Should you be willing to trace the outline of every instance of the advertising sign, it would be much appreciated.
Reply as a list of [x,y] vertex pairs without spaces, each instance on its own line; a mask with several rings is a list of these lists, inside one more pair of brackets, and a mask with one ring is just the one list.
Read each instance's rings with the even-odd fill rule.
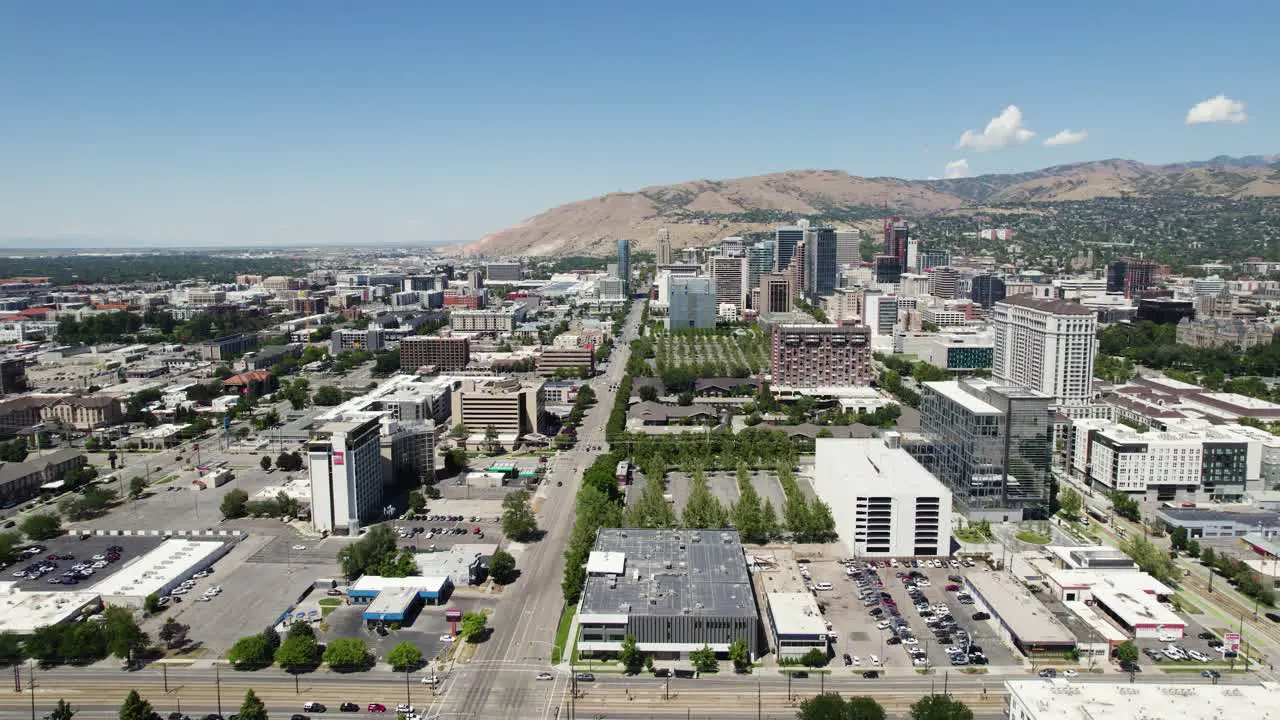
[[1226,633],[1223,635],[1225,650],[1239,653],[1241,645],[1241,634],[1237,632],[1232,633]]

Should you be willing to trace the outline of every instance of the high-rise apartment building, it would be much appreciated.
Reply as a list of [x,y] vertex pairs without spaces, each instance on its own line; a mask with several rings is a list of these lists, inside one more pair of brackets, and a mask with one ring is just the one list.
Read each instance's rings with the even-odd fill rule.
[[1051,397],[1060,405],[1086,405],[1091,401],[1093,368],[1096,350],[1097,318],[1093,311],[1079,304],[1055,299],[1038,299],[1028,295],[1017,295],[996,303],[992,315],[992,327],[995,335],[993,375],[999,382],[1031,389]]
[[773,386],[787,388],[811,388],[865,386],[870,384],[872,372],[871,332],[868,327],[852,325],[791,324],[774,326],[770,369]]
[[414,372],[425,366],[434,366],[441,370],[459,370],[465,368],[470,360],[470,340],[465,337],[407,336],[401,340],[399,347],[401,371]]
[[1136,258],[1124,257],[1109,263],[1107,270],[1107,292],[1112,293],[1123,293],[1126,298],[1140,298],[1151,284],[1155,266],[1154,261]]
[[970,296],[973,301],[984,308],[992,308],[995,303],[1005,299],[1006,295],[1006,289],[1004,281],[995,275],[981,275],[973,278],[971,285],[971,292]]
[[898,319],[899,299],[896,295],[883,293],[877,290],[866,290],[863,295],[863,324],[869,328],[873,336],[892,336]]
[[672,258],[670,236],[670,232],[667,228],[658,229],[658,244],[657,263],[659,266],[672,265]]
[[935,297],[947,300],[955,299],[957,295],[958,274],[955,269],[948,267],[938,267],[930,275],[930,286],[929,293]]
[[805,234],[805,247],[808,282],[807,294],[811,302],[816,304],[820,298],[830,296],[836,287],[839,273],[839,264],[837,260],[837,242],[835,228],[828,226],[810,228]]
[[313,526],[317,531],[338,534],[355,534],[362,527],[382,519],[384,475],[380,446],[380,416],[353,421],[337,421],[324,424],[316,432],[314,438],[307,443],[309,472],[311,481],[311,511]]
[[746,300],[748,293],[748,273],[747,258],[743,256],[733,257],[717,256],[709,259],[710,274],[714,284],[716,301],[717,305],[730,304],[741,310],[746,307]]
[[897,216],[885,219],[884,226],[884,243],[883,254],[896,258],[900,269],[907,267],[908,244],[910,235],[908,223]]
[[767,239],[757,243],[746,250],[748,266],[748,289],[759,288],[762,275],[774,272],[773,266],[775,247],[775,240]]
[[618,239],[617,246],[618,264],[618,276],[623,282],[625,288],[629,288],[632,280],[631,273],[631,244],[630,239]]
[[716,324],[716,294],[712,279],[704,276],[695,277],[669,276],[667,293],[668,305],[668,313],[665,326],[667,331],[694,328],[714,328]]
[[758,308],[761,314],[791,312],[793,293],[791,278],[787,273],[768,273],[760,276],[759,286],[760,292],[760,308]]
[[1043,516],[1048,508],[1052,451],[1051,397],[1022,388],[1005,386],[985,380],[968,379],[958,381],[928,382],[923,385],[920,404],[921,430],[927,441],[907,446],[911,453],[952,490],[954,499],[970,520],[1004,521]]
[[790,267],[798,244],[804,240],[804,229],[798,226],[782,226],[775,229],[774,237],[775,247],[774,270],[780,272]]
[[859,230],[854,228],[845,228],[835,230],[837,250],[837,263],[843,265],[857,263],[861,261],[860,245],[861,239]]

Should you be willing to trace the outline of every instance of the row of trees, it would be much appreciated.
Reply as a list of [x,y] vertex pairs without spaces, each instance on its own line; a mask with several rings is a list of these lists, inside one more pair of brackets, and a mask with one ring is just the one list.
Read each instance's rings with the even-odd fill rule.
[[[862,696],[843,698],[835,693],[824,693],[801,702],[797,714],[798,720],[884,720],[887,716],[885,710],[874,698]],[[911,705],[910,720],[973,720],[974,714],[964,703],[947,695],[925,695]]]
[[784,432],[750,427],[736,434],[725,426],[698,433],[665,434],[658,436],[636,435],[624,435],[611,440],[612,446],[626,449],[635,464],[641,468],[658,467],[664,470],[678,467],[712,469],[735,469],[743,463],[750,467],[772,467],[778,464],[793,465],[798,453],[796,446]]
[[347,578],[352,580],[366,574],[394,577],[406,577],[416,573],[417,569],[412,550],[398,550],[396,543],[397,537],[390,527],[385,524],[379,524],[370,528],[368,532],[356,542],[348,544],[340,550],[338,557],[340,567]]
[[1273,607],[1276,602],[1276,593],[1269,583],[1264,582],[1261,574],[1243,562],[1235,559],[1224,553],[1215,553],[1212,548],[1205,548],[1200,555],[1201,564],[1220,574],[1242,594],[1256,599],[1261,603]]
[[[99,661],[111,656],[133,663],[150,643],[150,638],[138,625],[132,612],[126,608],[114,606],[105,609],[102,622],[66,623],[38,628],[29,636],[22,638],[12,633],[0,633],[0,664],[17,665],[30,658],[47,667],[62,664],[81,665]],[[173,628],[165,630],[165,639],[171,644],[179,635]],[[181,626],[180,637],[185,638],[186,626]]]
[[597,457],[584,474],[582,484],[575,499],[575,522],[565,554],[565,576],[561,586],[567,604],[576,603],[580,596],[586,577],[585,566],[599,529],[603,527],[620,527],[623,517],[623,507],[617,488],[615,472],[620,457],[611,453],[606,453]]
[[[333,670],[344,672],[369,670],[376,660],[364,641],[358,638],[338,638],[322,646],[317,640],[311,626],[304,621],[291,624],[283,641],[273,627],[260,633],[240,638],[228,652],[228,659],[239,669],[253,670],[276,664],[292,673],[316,668],[322,661]],[[421,652],[407,643],[400,643],[387,657],[392,666],[414,667],[421,662]]]
[[270,517],[289,518],[298,517],[302,510],[301,502],[280,491],[275,497],[265,500],[252,501],[244,490],[234,488],[224,495],[219,507],[225,519],[235,519],[248,516],[257,517]]

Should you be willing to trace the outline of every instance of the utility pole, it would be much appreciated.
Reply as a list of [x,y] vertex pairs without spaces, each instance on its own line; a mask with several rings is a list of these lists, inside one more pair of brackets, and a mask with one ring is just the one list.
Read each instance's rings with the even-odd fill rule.
[[35,697],[35,660],[30,660],[29,683],[29,687],[31,714],[31,720],[36,720]]
[[215,674],[218,714],[222,716],[222,710],[220,690],[220,666],[215,663]]
[[167,681],[167,664],[161,664],[164,681],[164,692],[167,694],[169,691],[169,687]]
[[757,680],[757,720],[761,720],[762,710],[762,705],[761,684],[759,678]]

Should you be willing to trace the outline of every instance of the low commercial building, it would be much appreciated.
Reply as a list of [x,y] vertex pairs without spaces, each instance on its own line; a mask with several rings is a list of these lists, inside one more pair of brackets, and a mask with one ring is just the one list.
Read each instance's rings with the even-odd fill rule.
[[1102,682],[1074,683],[1064,680],[1048,681],[1033,679],[1004,681],[1007,697],[1006,717],[1010,720],[1072,720],[1105,718],[1112,720],[1217,720],[1230,717],[1268,718],[1280,713],[1280,687],[1273,683],[1257,685],[1218,685],[1161,683]]
[[391,577],[365,575],[356,580],[348,589],[347,596],[352,604],[367,606],[361,616],[369,624],[389,623],[410,624],[423,604],[439,605],[446,602],[453,589],[453,582],[446,576],[425,576]]
[[244,358],[244,370],[266,370],[288,359],[296,359],[301,356],[303,349],[303,343],[291,343],[282,345],[268,345]]
[[820,438],[816,440],[814,490],[831,509],[839,536],[853,557],[933,557],[950,555],[952,493],[901,447],[897,433],[887,432],[883,438],[857,439]]
[[93,590],[101,595],[107,604],[123,604],[138,608],[143,606],[147,597],[153,594],[163,596],[197,573],[211,566],[231,549],[232,544],[219,541],[172,538],[163,542],[157,547],[93,586]]
[[67,471],[84,467],[87,461],[84,452],[71,448],[62,448],[45,454],[29,456],[25,462],[11,462],[0,464],[0,504],[8,505],[20,503],[32,498],[39,493],[42,486],[57,482]]
[[595,355],[593,346],[566,348],[552,347],[544,348],[537,361],[537,373],[542,376],[552,376],[562,371],[590,375],[595,374]]
[[997,626],[1000,639],[1011,644],[1024,654],[1033,655],[1043,652],[1056,652],[1068,650],[1076,645],[1076,638],[1023,584],[1011,575],[994,572],[972,572],[965,576],[965,585],[981,608],[989,613]]
[[25,592],[15,582],[0,582],[0,632],[18,635],[31,635],[39,628],[52,626],[72,621],[90,611],[102,608],[101,594],[95,592],[79,591],[71,592]]
[[1059,569],[1047,574],[1048,584],[1054,595],[1065,604],[1076,602],[1083,603],[1109,619],[1133,637],[1153,639],[1168,635],[1183,636],[1186,630],[1186,622],[1165,604],[1173,594],[1173,590],[1146,573],[1136,570],[1119,570]]
[[773,592],[765,594],[768,625],[778,659],[799,659],[812,650],[817,650],[826,654],[829,648],[827,624],[812,592]]
[[330,337],[330,349],[332,354],[336,355],[343,352],[349,352],[359,350],[369,352],[377,352],[383,349],[386,344],[385,331],[380,327],[370,327],[364,330],[340,329],[335,329]]
[[226,336],[199,344],[199,354],[201,359],[213,361],[224,361],[242,355],[258,346],[259,338],[256,334],[250,333]]
[[639,650],[658,659],[681,659],[707,645],[723,658],[736,639],[745,642],[752,658],[760,656],[759,619],[739,535],[735,531],[699,530],[600,529],[586,567],[587,576],[578,610],[578,652],[585,656],[616,656],[626,635],[635,636]]
[[1255,511],[1251,512],[1177,507],[1161,507],[1154,511],[1154,517],[1168,529],[1183,528],[1191,539],[1243,537],[1250,533],[1258,533],[1267,538],[1280,536],[1280,513],[1269,511]]
[[422,367],[433,366],[440,370],[462,370],[469,364],[471,358],[470,339],[463,337],[408,336],[400,341],[400,369],[405,372],[415,372]]

